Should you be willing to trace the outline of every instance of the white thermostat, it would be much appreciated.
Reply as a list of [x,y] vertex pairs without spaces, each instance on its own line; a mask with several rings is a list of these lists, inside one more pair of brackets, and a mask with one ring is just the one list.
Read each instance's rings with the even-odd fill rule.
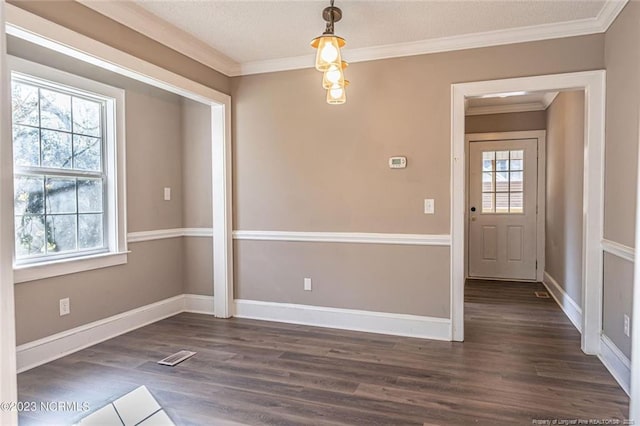
[[400,156],[396,157],[390,157],[389,160],[389,167],[393,169],[406,168],[407,162],[407,161],[406,157]]

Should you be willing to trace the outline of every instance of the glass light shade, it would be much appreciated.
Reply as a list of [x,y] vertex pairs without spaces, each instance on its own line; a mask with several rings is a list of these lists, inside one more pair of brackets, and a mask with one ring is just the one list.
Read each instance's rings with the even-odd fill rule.
[[332,104],[344,104],[346,101],[346,91],[345,87],[341,87],[336,85],[327,90],[327,103]]
[[323,72],[327,70],[332,64],[340,68],[341,60],[341,55],[340,48],[346,44],[343,38],[332,35],[324,35],[312,40],[311,46],[317,48],[316,61],[316,69]]
[[340,68],[335,65],[330,65],[328,69],[324,72],[323,77],[323,88],[328,89],[335,85],[342,87],[344,86],[344,74],[343,70],[349,65],[343,60]]

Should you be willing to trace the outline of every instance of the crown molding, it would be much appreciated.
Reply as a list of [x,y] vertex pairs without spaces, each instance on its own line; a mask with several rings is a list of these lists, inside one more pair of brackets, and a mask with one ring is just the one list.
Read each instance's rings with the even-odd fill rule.
[[629,0],[607,0],[598,15],[597,20],[601,27],[601,32],[606,32],[627,4]]
[[531,103],[510,104],[504,105],[496,105],[472,107],[469,107],[465,113],[466,116],[487,115],[493,114],[512,113],[539,111],[545,110],[546,108],[542,102],[533,102]]
[[[607,0],[597,17],[579,20],[469,34],[418,41],[344,50],[345,58],[352,63],[461,50],[586,35],[605,32],[625,6],[629,0]],[[101,14],[122,24],[230,77],[309,68],[313,67],[313,54],[291,57],[238,63],[199,39],[151,13],[131,1],[106,1],[78,0],[77,1]]]
[[558,95],[560,93],[556,91],[557,92],[549,92],[544,95],[543,99],[544,109],[546,110],[553,102]]
[[465,115],[468,116],[483,115],[507,113],[513,113],[537,111],[543,111],[547,109],[555,99],[559,92],[550,92],[546,93],[541,101],[537,102],[530,102],[499,105],[475,106],[468,106],[465,103]]
[[[524,27],[469,34],[418,41],[344,50],[344,55],[347,61],[352,63],[444,52],[512,44],[601,33],[605,32],[625,6],[629,0],[607,0],[596,18],[546,24]],[[286,58],[241,63],[238,75],[246,75],[309,68],[313,67],[313,55],[305,55]]]
[[206,43],[183,30],[151,13],[142,7],[130,1],[107,1],[75,0],[85,6],[150,38],[180,53],[228,76],[238,74],[239,64],[229,57],[220,52]]

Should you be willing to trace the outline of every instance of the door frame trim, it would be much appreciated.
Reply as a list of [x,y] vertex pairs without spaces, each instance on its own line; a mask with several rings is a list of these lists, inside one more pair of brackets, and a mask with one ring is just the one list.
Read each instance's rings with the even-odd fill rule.
[[584,215],[583,232],[583,293],[582,298],[583,320],[583,332],[581,338],[581,349],[588,354],[600,354],[600,335],[602,328],[603,267],[602,263],[603,257],[601,242],[603,233],[603,215],[606,79],[606,70],[589,71],[453,84],[451,88],[451,231],[452,238],[451,253],[451,298],[452,340],[464,341],[464,258],[465,246],[464,223],[466,210],[465,179],[466,160],[465,155],[465,99],[470,97],[518,91],[536,92],[545,91],[585,90],[585,134],[583,208]]
[[[536,195],[537,203],[536,226],[536,258],[537,262],[536,273],[536,279],[539,283],[543,281],[545,268],[545,233],[546,211],[546,199],[545,195],[546,181],[546,130],[534,130],[532,131],[498,132],[482,133],[469,133],[465,135],[465,158],[469,157],[470,142],[483,142],[494,141],[528,139],[537,139],[537,191]],[[469,235],[468,206],[469,198],[467,195],[466,200],[467,205],[465,211],[465,279],[469,279],[468,266],[469,265],[468,242]],[[468,193],[469,177],[469,167],[466,167],[465,189]]]

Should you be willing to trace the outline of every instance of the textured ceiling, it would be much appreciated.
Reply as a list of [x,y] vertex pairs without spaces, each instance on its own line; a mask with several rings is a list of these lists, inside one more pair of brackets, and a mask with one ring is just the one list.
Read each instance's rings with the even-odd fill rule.
[[[359,48],[418,41],[475,33],[595,18],[603,7],[605,0],[536,0],[414,1],[392,0],[382,1],[336,0],[336,5],[343,10],[343,19],[336,24],[336,33],[348,40],[347,48]],[[136,0],[137,4],[153,14],[196,37],[239,63],[306,55],[311,52],[308,42],[325,30],[321,13],[330,1],[300,0],[296,1],[190,0]]]

